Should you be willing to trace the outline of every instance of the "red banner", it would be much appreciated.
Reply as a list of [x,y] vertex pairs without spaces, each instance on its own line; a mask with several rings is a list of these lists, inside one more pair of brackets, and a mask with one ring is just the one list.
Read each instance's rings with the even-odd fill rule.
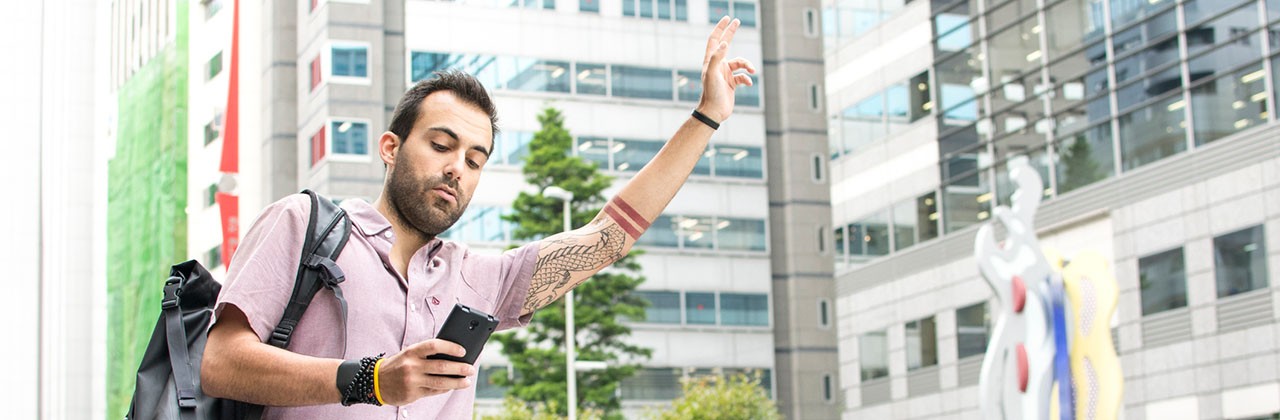
[[229,265],[238,245],[238,232],[239,228],[238,207],[238,196],[220,192],[214,196],[220,210],[222,230],[222,261],[225,268],[229,269]]
[[223,141],[221,154],[220,171],[224,173],[238,173],[238,87],[239,23],[239,0],[234,1],[232,37],[229,70],[229,86],[222,133]]

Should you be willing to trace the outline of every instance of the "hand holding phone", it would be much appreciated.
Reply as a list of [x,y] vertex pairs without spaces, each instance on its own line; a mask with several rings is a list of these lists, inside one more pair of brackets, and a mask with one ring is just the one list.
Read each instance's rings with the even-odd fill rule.
[[[486,342],[498,325],[498,321],[495,317],[473,308],[457,303],[446,319],[439,333],[436,338],[456,343],[466,349],[466,355],[461,358],[445,354],[434,354],[426,357],[429,359],[439,359],[465,363],[474,365]],[[439,375],[458,378],[462,376],[450,375]]]

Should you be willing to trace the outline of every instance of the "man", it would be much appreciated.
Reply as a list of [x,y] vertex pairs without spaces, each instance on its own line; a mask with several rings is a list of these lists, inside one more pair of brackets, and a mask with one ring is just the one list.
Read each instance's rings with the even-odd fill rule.
[[[350,307],[345,326],[331,291],[318,294],[296,328],[288,351],[265,344],[290,297],[310,205],[304,195],[293,195],[267,207],[242,242],[217,305],[218,319],[210,331],[201,372],[205,394],[266,405],[265,418],[318,419],[359,418],[470,418],[473,407],[475,366],[424,357],[435,354],[464,355],[461,345],[434,338],[455,302],[495,314],[502,329],[525,325],[535,310],[551,303],[605,267],[623,257],[687,179],[717,126],[733,112],[735,87],[752,83],[748,76],[734,71],[756,71],[744,58],[724,59],[740,22],[725,17],[716,26],[708,40],[704,57],[702,97],[695,111],[657,155],[605,207],[588,225],[494,256],[475,255],[461,245],[436,239],[464,212],[491,151],[497,122],[494,107],[483,87],[471,76],[450,71],[412,87],[397,107],[389,130],[379,138],[378,151],[388,173],[382,194],[371,204],[355,199],[342,203],[354,223],[350,239],[337,261],[347,277],[341,288]],[[378,393],[369,391],[376,380]]]

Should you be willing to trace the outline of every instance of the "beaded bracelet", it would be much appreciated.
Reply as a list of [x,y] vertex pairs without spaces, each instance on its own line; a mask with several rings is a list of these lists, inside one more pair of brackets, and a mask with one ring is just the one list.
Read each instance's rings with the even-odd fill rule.
[[358,404],[370,404],[378,406],[383,405],[380,398],[377,394],[375,386],[376,382],[377,368],[385,353],[376,356],[366,357],[360,360],[360,370],[347,388],[343,393],[342,405],[347,406]]

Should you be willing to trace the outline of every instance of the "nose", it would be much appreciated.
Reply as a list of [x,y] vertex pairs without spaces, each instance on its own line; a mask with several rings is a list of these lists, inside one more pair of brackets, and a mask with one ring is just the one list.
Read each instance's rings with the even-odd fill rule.
[[465,154],[460,154],[453,159],[447,164],[445,165],[444,174],[447,178],[455,180],[460,180],[461,175],[464,173],[464,168],[466,164],[466,159]]

